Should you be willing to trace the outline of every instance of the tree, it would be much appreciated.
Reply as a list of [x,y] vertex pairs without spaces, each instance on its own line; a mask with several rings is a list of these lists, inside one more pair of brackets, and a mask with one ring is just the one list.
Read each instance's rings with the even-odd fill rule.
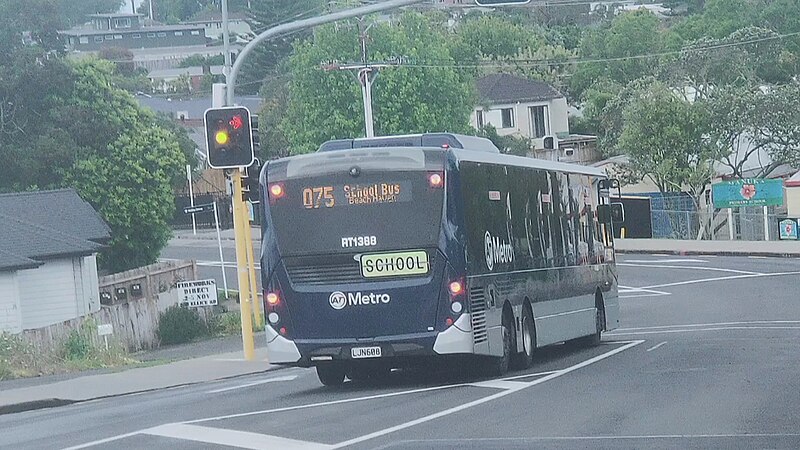
[[[463,132],[469,130],[469,114],[474,106],[473,77],[450,66],[456,63],[451,55],[446,32],[435,22],[418,13],[406,13],[395,24],[376,23],[370,30],[370,44],[369,57],[378,61],[400,56],[408,59],[409,64],[382,70],[373,87],[373,101],[376,134],[383,135],[435,131]],[[289,102],[281,127],[294,153],[313,152],[325,139],[363,136],[364,122],[360,87],[351,73],[343,71],[322,71],[321,64],[330,61],[356,61],[360,59],[358,32],[356,28],[339,25],[322,27],[316,30],[314,37],[297,45],[289,63],[291,74]]]
[[689,191],[697,206],[708,185],[708,181],[714,173],[712,162],[717,159],[714,146],[709,145],[705,136],[707,130],[708,112],[699,104],[685,101],[667,86],[656,81],[640,91],[639,95],[623,109],[623,126],[617,145],[619,153],[627,155],[630,159],[630,168],[634,174],[651,179],[661,192],[676,192]]

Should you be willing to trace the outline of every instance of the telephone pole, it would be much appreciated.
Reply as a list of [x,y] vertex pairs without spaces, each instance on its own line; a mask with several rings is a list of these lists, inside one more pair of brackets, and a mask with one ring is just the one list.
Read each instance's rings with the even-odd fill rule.
[[368,37],[367,33],[374,23],[364,28],[363,17],[358,19],[359,27],[359,35],[361,47],[361,59],[360,63],[348,63],[344,64],[332,63],[322,65],[323,69],[327,71],[334,70],[356,70],[357,79],[361,87],[365,121],[365,137],[374,137],[374,124],[372,104],[372,86],[378,74],[380,69],[399,65],[402,60],[396,59],[391,61],[375,62],[368,62],[368,56],[367,45]]

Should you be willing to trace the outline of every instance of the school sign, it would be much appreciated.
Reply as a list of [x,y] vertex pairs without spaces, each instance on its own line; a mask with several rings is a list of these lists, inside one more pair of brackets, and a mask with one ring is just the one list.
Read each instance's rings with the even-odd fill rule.
[[783,204],[783,180],[779,179],[750,178],[723,182],[712,185],[713,206],[718,209],[751,206],[775,206]]

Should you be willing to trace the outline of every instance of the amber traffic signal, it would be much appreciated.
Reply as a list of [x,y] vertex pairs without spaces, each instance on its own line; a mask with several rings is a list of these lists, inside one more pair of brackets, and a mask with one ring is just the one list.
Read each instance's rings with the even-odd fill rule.
[[213,168],[234,168],[251,166],[254,160],[253,133],[250,111],[244,107],[224,107],[207,109],[204,115],[209,166]]

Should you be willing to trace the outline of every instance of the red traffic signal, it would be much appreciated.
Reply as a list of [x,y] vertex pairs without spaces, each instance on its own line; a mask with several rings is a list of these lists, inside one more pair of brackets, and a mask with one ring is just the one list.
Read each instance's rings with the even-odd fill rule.
[[229,168],[248,167],[254,163],[253,135],[250,112],[246,107],[223,107],[207,109],[204,116],[205,121],[208,163],[211,168]]

